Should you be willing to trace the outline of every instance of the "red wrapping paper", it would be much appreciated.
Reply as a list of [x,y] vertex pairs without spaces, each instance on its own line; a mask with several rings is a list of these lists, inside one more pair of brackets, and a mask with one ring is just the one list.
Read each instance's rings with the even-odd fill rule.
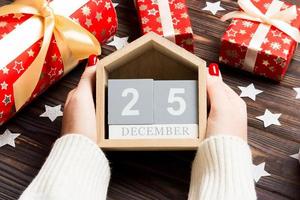
[[[115,34],[117,26],[117,19],[115,10],[112,4],[111,0],[95,1],[97,0],[90,0],[85,4],[74,12],[70,17],[93,34],[94,34],[100,43],[106,42],[111,36]],[[0,124],[2,124],[14,115],[16,111],[14,103],[13,84],[31,64],[34,60],[40,49],[42,38],[40,40],[28,47],[26,51],[15,57],[7,66],[1,66],[0,71]],[[47,54],[39,81],[28,103],[50,86],[58,80],[65,74],[60,52],[56,44],[56,41],[53,35]],[[0,40],[8,36],[16,27],[20,26],[28,20],[33,15],[25,14],[10,14],[6,16],[0,16]],[[42,31],[40,30],[31,30],[34,31]],[[21,38],[24,35],[20,35]]]
[[[252,73],[266,77],[278,81],[282,80],[287,70],[297,46],[297,42],[276,27],[272,26],[258,52],[254,67]],[[227,65],[242,69],[244,69],[243,64],[249,44],[260,23],[258,22],[242,19],[234,18],[221,39],[221,47],[219,61]],[[265,13],[273,0],[251,0],[254,5],[263,13]],[[300,9],[297,8],[298,17],[291,22],[291,25],[299,29],[300,27]],[[281,10],[282,10],[293,5],[285,3]]]
[[[185,1],[186,0],[169,0],[168,3],[170,12],[167,14],[171,15],[171,22],[174,29],[174,42],[180,46],[191,52],[195,51],[194,50],[193,43],[193,34],[190,19]],[[136,0],[136,5],[138,12],[139,17],[142,31],[143,34],[145,34],[152,31],[160,35],[164,36],[163,27],[160,10],[158,5],[160,0]],[[166,12],[169,9],[162,9]],[[169,37],[165,36],[169,39]]]

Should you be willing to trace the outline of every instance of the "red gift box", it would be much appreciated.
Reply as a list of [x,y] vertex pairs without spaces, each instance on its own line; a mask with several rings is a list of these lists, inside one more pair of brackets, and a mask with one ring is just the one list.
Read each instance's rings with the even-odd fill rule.
[[[297,46],[297,40],[299,40],[300,16],[300,9],[293,5],[275,0],[239,0],[238,2],[243,10],[239,11],[236,11],[223,16],[223,20],[234,18],[221,39],[221,47],[219,59],[220,62],[238,68],[279,81],[284,77]],[[252,20],[254,7],[258,9],[263,17],[258,17],[254,20]],[[283,26],[290,26],[286,31],[286,27],[282,28],[283,21],[286,24]],[[290,34],[292,28],[294,35]]]
[[191,52],[194,50],[193,43],[193,34],[190,19],[187,11],[187,7],[184,0],[136,0],[136,4],[143,34],[145,34],[152,31],[167,38],[182,47]]
[[[111,0],[55,0],[48,2],[44,0],[25,1],[27,5],[22,4],[18,0],[11,4],[0,8],[0,50],[1,54],[0,65],[0,124],[2,124],[10,118],[20,109],[77,65],[80,60],[88,57],[90,53],[99,54],[101,50],[99,43],[103,43],[116,33],[117,23],[116,13]],[[23,9],[19,9],[20,5]]]

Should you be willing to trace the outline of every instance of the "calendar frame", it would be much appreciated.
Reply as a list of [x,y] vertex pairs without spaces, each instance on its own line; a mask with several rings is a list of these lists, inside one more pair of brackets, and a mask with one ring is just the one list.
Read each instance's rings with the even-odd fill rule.
[[[99,61],[97,68],[96,83],[96,106],[97,126],[98,146],[105,150],[191,150],[196,149],[204,138],[206,133],[207,113],[206,77],[206,62],[170,41],[152,32],[147,34],[132,42],[122,49],[113,53]],[[192,139],[108,139],[105,134],[108,130],[106,120],[107,81],[110,73],[122,66],[123,63],[126,63],[141,55],[146,51],[151,51],[152,49],[165,55],[175,58],[189,67],[198,72],[198,121],[199,119],[198,128],[198,138]],[[147,60],[143,60],[143,62],[147,62]],[[163,63],[165,61],[159,60]]]

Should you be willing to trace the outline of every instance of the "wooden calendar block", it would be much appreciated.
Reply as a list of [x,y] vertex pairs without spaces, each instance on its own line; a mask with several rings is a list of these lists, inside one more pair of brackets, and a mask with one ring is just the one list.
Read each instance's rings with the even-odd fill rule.
[[193,139],[197,138],[198,134],[198,125],[196,124],[154,124],[152,125],[109,125],[109,139],[165,139]]
[[[197,149],[201,141],[204,139],[206,130],[207,109],[206,102],[206,64],[204,60],[190,53],[168,40],[152,32],[143,36],[132,42],[123,48],[107,56],[99,61],[97,68],[96,89],[97,93],[96,98],[96,106],[98,143],[101,149],[108,150],[184,150]],[[112,132],[115,134],[122,134],[119,128],[132,125],[108,125],[108,79],[143,79],[166,80],[197,80],[198,100],[197,105],[198,115],[198,119],[197,123],[198,127],[195,138],[178,138],[156,139],[158,138],[130,139],[111,139],[108,130],[112,127],[119,127]],[[174,135],[180,135],[180,127],[186,126],[186,124],[163,124],[159,126],[167,127],[167,133],[175,131]],[[142,127],[147,126],[147,134],[150,134],[157,125],[153,124],[141,125],[143,124],[136,124],[135,127],[139,126]],[[143,134],[144,129],[138,130],[134,128],[129,130],[133,135],[137,131]],[[174,130],[169,128],[174,126]]]
[[186,80],[184,81],[178,80],[174,81],[154,81],[154,124],[198,124],[198,90],[197,81],[191,80]]
[[112,79],[108,81],[108,124],[153,124],[153,79]]

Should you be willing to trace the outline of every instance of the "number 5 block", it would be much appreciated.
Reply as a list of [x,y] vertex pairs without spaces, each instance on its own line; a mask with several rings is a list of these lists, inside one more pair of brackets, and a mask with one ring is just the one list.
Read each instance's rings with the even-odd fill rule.
[[198,92],[197,81],[188,80],[186,81],[154,81],[154,123],[157,124],[198,124]]
[[109,79],[108,82],[108,124],[153,124],[153,79]]

